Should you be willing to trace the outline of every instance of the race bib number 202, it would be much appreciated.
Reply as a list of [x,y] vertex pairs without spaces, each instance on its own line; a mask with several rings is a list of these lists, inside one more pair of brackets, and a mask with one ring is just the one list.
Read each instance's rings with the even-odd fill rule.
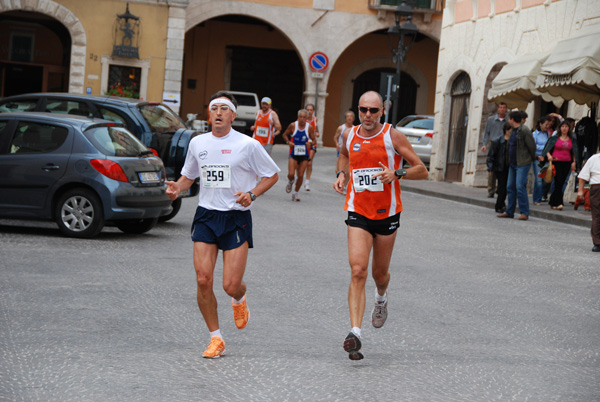
[[202,183],[203,187],[208,188],[231,188],[230,171],[230,165],[226,164],[220,165],[203,165],[201,170],[202,178]]
[[354,169],[352,173],[354,188],[356,192],[370,191],[374,192],[379,191],[383,191],[383,183],[377,178],[373,178],[372,176],[383,171],[383,168],[365,168],[363,169]]

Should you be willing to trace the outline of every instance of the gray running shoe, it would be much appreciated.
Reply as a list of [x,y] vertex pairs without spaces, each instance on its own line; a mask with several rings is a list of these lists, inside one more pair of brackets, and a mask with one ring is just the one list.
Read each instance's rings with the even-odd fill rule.
[[387,318],[388,313],[387,308],[388,301],[387,300],[387,291],[386,293],[386,300],[383,302],[377,302],[376,300],[372,313],[372,325],[376,328],[381,328],[384,324]]
[[292,186],[294,182],[293,180],[287,182],[289,183],[287,184],[285,189],[286,193],[290,193],[292,190]]
[[343,346],[344,350],[349,353],[349,358],[352,360],[360,360],[364,358],[363,354],[360,351],[362,345],[359,337],[358,337],[351,331],[347,336],[344,341]]

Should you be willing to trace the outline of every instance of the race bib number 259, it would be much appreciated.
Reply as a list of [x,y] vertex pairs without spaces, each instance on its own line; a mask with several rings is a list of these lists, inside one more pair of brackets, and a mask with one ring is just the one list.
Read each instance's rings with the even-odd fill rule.
[[230,165],[226,164],[221,165],[203,165],[201,170],[202,178],[202,183],[203,187],[208,188],[231,188],[230,173]]

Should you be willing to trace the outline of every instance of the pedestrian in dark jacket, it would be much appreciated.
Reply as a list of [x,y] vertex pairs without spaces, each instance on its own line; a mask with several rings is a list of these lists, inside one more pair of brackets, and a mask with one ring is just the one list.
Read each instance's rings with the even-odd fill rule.
[[509,170],[507,184],[507,196],[508,200],[506,212],[497,216],[500,218],[513,218],[516,208],[518,202],[520,213],[519,220],[528,220],[529,214],[529,205],[527,189],[528,174],[532,163],[535,159],[536,145],[530,129],[522,124],[523,114],[518,111],[514,111],[509,114],[509,123],[512,127],[511,133],[508,141],[508,152]]
[[508,166],[508,149],[507,145],[512,127],[509,123],[504,123],[502,131],[503,130],[504,135],[496,138],[491,142],[487,157],[487,163],[489,175],[495,174],[498,181],[497,188],[497,193],[498,195],[495,206],[495,210],[498,214],[504,212],[506,208],[505,204],[507,192]]

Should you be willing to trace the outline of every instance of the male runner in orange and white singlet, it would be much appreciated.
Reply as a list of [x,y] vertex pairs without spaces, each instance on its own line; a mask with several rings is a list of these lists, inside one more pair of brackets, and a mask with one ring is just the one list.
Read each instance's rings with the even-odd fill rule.
[[[313,127],[315,138],[319,138],[319,133],[317,123],[318,119],[314,114],[315,108],[313,104],[309,103],[305,107],[308,113],[306,122]],[[317,149],[317,144],[318,143],[314,142],[311,147],[310,152],[310,159],[309,159],[306,171],[305,190],[310,192],[309,182],[311,177],[313,160],[316,155]]]
[[255,123],[251,128],[253,132],[253,138],[259,141],[263,146],[269,155],[271,154],[272,148],[274,141],[274,137],[280,134],[282,128],[277,113],[271,109],[272,100],[266,96],[261,99],[261,110],[258,111]]
[[[337,192],[343,194],[346,177],[350,178],[346,195],[345,210],[349,211],[346,222],[348,229],[348,245],[351,274],[348,299],[352,330],[345,339],[343,345],[351,360],[359,360],[363,358],[361,351],[361,326],[365,309],[365,286],[368,273],[369,257],[372,251],[372,275],[376,285],[376,297],[372,315],[372,323],[375,328],[382,327],[387,317],[387,290],[390,279],[389,267],[402,208],[400,193],[400,179],[420,180],[428,178],[428,171],[404,135],[387,123],[381,125],[380,120],[383,109],[383,100],[377,92],[368,91],[359,98],[359,118],[362,124],[344,131],[341,150],[337,165],[337,179],[333,186]],[[405,170],[401,168],[403,158],[412,166]]]

